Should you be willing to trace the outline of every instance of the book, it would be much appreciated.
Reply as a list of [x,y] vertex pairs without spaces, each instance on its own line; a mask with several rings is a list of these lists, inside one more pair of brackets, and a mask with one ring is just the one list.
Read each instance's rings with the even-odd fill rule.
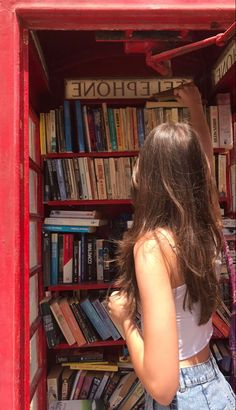
[[62,378],[61,397],[62,400],[67,400],[69,399],[71,390],[73,385],[74,379],[76,375],[76,372],[75,372],[69,368],[64,368],[61,376]]
[[50,284],[53,285],[57,285],[58,281],[58,266],[59,262],[58,257],[58,234],[56,233],[52,233],[51,236],[51,271]]
[[91,371],[89,370],[102,371],[118,372],[118,368],[117,364],[113,363],[103,363],[105,364],[99,363],[82,363],[71,362],[67,363],[63,363],[62,365],[64,366],[68,366],[71,368],[69,369],[78,370],[84,370]]
[[66,320],[77,343],[79,347],[84,345],[85,343],[86,345],[86,340],[82,332],[78,323],[75,318],[71,309],[68,301],[66,297],[63,297],[58,300],[59,305]]
[[45,287],[50,286],[51,282],[51,235],[50,237],[51,234],[47,232],[43,232],[43,249],[42,253],[43,265],[43,283]]
[[95,227],[107,225],[108,221],[103,219],[99,219],[91,218],[92,219],[87,218],[83,218],[61,217],[59,218],[50,216],[50,217],[44,219],[44,225],[53,225],[82,226],[97,226]]
[[83,120],[82,116],[81,103],[79,100],[75,100],[75,115],[76,119],[77,135],[77,144],[79,152],[85,152],[85,144],[84,131]]
[[99,400],[101,398],[104,391],[108,382],[109,378],[111,374],[111,373],[107,371],[105,372],[104,372],[100,383],[96,392],[95,393],[94,398],[95,400]]
[[132,389],[131,389],[126,397],[119,407],[120,410],[129,410],[133,408],[133,407],[144,393],[144,389],[140,381],[136,381],[138,382],[132,386]]
[[92,301],[92,303],[96,310],[99,315],[103,321],[104,324],[107,328],[108,329],[113,340],[118,340],[122,337],[121,336],[110,317],[102,302],[100,302],[99,298],[96,298],[96,299]]
[[64,116],[65,142],[66,151],[68,152],[72,152],[72,137],[71,132],[72,134],[71,125],[71,120],[70,105],[70,101],[66,100],[64,102]]
[[73,385],[71,390],[69,399],[72,400],[74,397],[76,390],[79,380],[79,379],[81,375],[82,370],[78,370],[76,373],[76,375],[74,379]]
[[59,329],[54,317],[50,308],[50,305],[51,295],[40,300],[39,305],[40,310],[43,321],[44,328],[48,347],[52,348],[58,344],[60,340],[59,339]]
[[46,232],[55,232],[74,233],[92,233],[96,231],[96,227],[92,226],[81,226],[63,225],[57,225],[51,224],[53,225],[47,225],[43,224],[43,231]]
[[47,398],[49,406],[50,404],[50,403],[56,400],[59,400],[61,391],[61,377],[63,369],[60,365],[54,365],[50,370],[47,376]]
[[218,106],[216,105],[212,106],[209,106],[208,109],[208,119],[212,141],[213,148],[218,148],[220,147],[219,132],[219,125],[218,110]]
[[72,210],[59,210],[55,209],[57,210],[51,210],[50,213],[50,217],[63,218],[70,218],[89,219],[101,219],[101,212],[97,210],[76,210],[78,211]]
[[214,312],[212,316],[212,320],[213,324],[224,336],[224,337],[228,337],[229,335],[229,326],[221,319],[217,313],[218,312]]
[[137,378],[136,374],[132,371],[122,376],[118,385],[112,394],[109,399],[109,409],[116,409],[122,402],[125,398],[132,386],[135,382]]
[[108,330],[104,326],[104,324],[102,320],[88,297],[80,302],[80,305],[86,315],[102,339],[103,340],[107,340],[110,336],[110,334]]
[[54,298],[56,299],[52,299],[50,303],[50,308],[66,340],[69,345],[71,345],[75,344],[76,341],[67,322],[65,317],[64,317],[63,313],[59,304],[58,298]]
[[230,93],[218,93],[216,96],[217,103],[218,107],[219,129],[219,139],[220,147],[223,148],[231,149],[233,146],[233,138],[232,119],[231,112],[230,97]]
[[61,400],[59,401],[55,401],[50,403],[49,408],[48,410],[104,410],[104,407],[102,401],[88,400]]

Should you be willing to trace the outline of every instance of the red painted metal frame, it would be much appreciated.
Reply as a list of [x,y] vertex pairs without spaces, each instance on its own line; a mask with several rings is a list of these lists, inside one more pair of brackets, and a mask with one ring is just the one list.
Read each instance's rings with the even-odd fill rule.
[[[0,323],[1,333],[0,356],[1,367],[0,378],[0,408],[10,410],[29,410],[29,356],[28,301],[28,244],[29,240],[28,225],[28,181],[25,177],[28,154],[26,147],[28,136],[28,108],[27,39],[27,29],[61,29],[65,30],[134,29],[142,30],[179,29],[214,29],[225,30],[234,20],[235,6],[234,1],[183,1],[171,0],[167,5],[165,0],[142,0],[116,1],[96,0],[75,2],[60,0],[51,0],[46,2],[7,0],[2,0],[0,7],[0,60],[2,79],[1,85],[0,134],[0,196],[1,200],[0,215],[0,267],[1,277],[0,300]],[[42,409],[46,405],[45,397],[40,397]]]

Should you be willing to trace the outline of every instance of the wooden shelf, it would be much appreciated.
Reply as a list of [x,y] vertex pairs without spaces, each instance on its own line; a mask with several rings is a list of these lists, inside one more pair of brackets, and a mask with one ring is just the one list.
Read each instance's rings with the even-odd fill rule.
[[84,290],[103,289],[114,288],[114,286],[112,283],[108,282],[105,282],[99,281],[97,282],[84,282],[76,284],[67,284],[69,285],[64,284],[60,285],[50,286],[47,288],[49,291],[56,291],[60,292],[61,291],[80,290]]
[[123,346],[126,344],[126,341],[122,339],[114,341],[114,340],[99,341],[90,343],[83,344],[85,345],[79,347],[77,344],[71,345],[71,346],[65,343],[66,344],[60,344],[54,347],[54,349],[59,350],[65,349],[82,348],[92,348],[96,347]]
[[62,200],[44,202],[44,205],[53,206],[57,207],[58,206],[80,206],[87,205],[85,206],[94,205],[98,206],[101,205],[132,205],[132,201],[129,199],[107,199],[101,200],[95,199],[97,200],[70,200],[60,201]]
[[97,152],[71,152],[55,153],[51,153],[46,155],[42,155],[42,159],[59,158],[68,158],[87,157],[95,158],[100,157],[133,157],[138,156],[139,152],[140,151],[103,151],[99,152],[95,151]]

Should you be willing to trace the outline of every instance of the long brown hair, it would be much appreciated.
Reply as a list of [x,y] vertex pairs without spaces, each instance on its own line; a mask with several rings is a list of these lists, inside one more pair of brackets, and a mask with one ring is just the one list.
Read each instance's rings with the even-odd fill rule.
[[184,308],[192,309],[193,303],[200,301],[201,311],[199,324],[207,323],[215,307],[218,295],[218,285],[215,270],[215,260],[222,247],[220,214],[219,210],[218,197],[214,179],[211,173],[206,156],[202,149],[196,132],[189,126],[183,123],[170,124],[164,123],[153,129],[146,139],[139,156],[132,178],[132,191],[134,206],[134,219],[132,227],[124,236],[118,247],[117,260],[119,273],[116,285],[128,294],[129,308],[133,314],[139,300],[139,295],[135,272],[133,250],[135,243],[147,233],[155,233],[160,228],[168,229],[171,233],[175,243],[178,266],[187,286],[184,304]]

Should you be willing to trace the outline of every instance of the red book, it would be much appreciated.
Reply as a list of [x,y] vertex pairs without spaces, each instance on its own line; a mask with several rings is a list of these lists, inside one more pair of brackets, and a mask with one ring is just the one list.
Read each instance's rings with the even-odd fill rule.
[[87,371],[86,370],[82,370],[80,374],[80,375],[75,391],[74,395],[73,400],[77,400],[79,397],[82,387]]
[[81,330],[79,326],[69,305],[68,301],[66,297],[59,299],[59,304],[63,314],[66,320],[75,339],[79,347],[87,343]]
[[63,283],[72,283],[73,277],[73,234],[63,234]]
[[229,327],[219,316],[215,311],[212,316],[212,321],[214,326],[222,333],[224,337],[228,337],[229,335]]

